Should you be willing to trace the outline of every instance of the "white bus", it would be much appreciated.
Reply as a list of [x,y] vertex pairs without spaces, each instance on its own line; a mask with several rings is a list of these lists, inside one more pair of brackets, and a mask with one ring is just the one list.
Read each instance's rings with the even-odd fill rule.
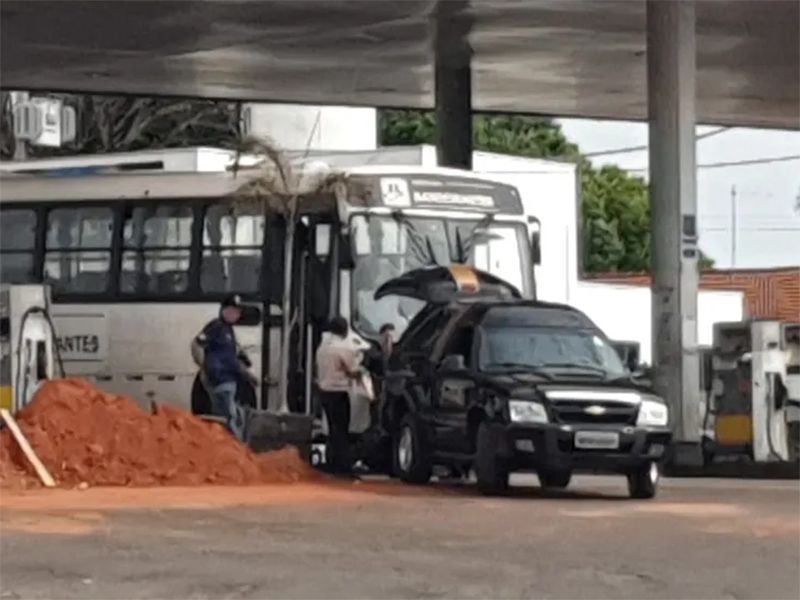
[[[190,341],[217,312],[220,299],[233,292],[260,308],[260,318],[242,324],[236,333],[264,384],[257,395],[274,407],[277,391],[283,276],[284,227],[279,218],[233,204],[230,196],[247,175],[234,176],[226,170],[233,158],[232,152],[213,149],[192,149],[30,161],[0,164],[0,279],[4,284],[48,282],[53,294],[52,312],[65,371],[95,380],[103,388],[146,402],[157,399],[189,408],[196,372],[189,350]],[[372,299],[376,287],[404,272],[428,264],[447,264],[463,260],[513,283],[527,298],[535,295],[534,264],[538,262],[538,221],[525,215],[516,188],[461,171],[438,168],[381,165],[346,169],[370,194],[370,206],[356,198],[340,199],[333,213],[304,215],[297,234],[294,301],[300,312],[299,334],[294,342],[290,405],[297,412],[308,410],[311,391],[311,359],[322,322],[336,312],[349,318],[354,330],[366,339],[373,338],[383,323],[393,323],[400,331],[422,305],[413,300]]]

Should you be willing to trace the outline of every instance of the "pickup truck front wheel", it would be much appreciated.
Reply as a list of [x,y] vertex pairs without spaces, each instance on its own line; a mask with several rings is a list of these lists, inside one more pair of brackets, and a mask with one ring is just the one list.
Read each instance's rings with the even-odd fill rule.
[[510,472],[506,463],[498,454],[499,439],[496,430],[487,423],[482,423],[479,427],[477,435],[475,460],[474,469],[477,481],[478,490],[485,495],[503,495],[508,493]]
[[659,463],[651,462],[637,468],[627,475],[629,494],[631,498],[638,499],[651,499],[656,496],[660,484],[661,474]]
[[393,449],[393,462],[394,472],[403,482],[415,484],[425,484],[432,478],[432,463],[429,438],[424,424],[416,414],[407,414],[402,420],[394,440]]

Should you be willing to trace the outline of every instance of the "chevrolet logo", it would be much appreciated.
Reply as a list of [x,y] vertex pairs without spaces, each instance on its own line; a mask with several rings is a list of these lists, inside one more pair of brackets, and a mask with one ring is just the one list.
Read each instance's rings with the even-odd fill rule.
[[585,408],[585,412],[590,415],[594,416],[598,416],[602,415],[606,413],[606,408],[602,406],[596,405],[592,405]]

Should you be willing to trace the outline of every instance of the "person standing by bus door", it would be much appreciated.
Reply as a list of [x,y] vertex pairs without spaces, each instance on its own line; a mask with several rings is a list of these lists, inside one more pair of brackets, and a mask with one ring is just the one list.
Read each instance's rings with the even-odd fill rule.
[[379,330],[378,355],[373,361],[376,366],[372,372],[379,374],[375,379],[378,394],[376,400],[373,404],[371,412],[373,425],[383,427],[382,413],[386,407],[386,387],[390,376],[391,358],[395,340],[395,326],[390,323],[384,323]]
[[224,299],[220,306],[219,317],[208,323],[201,334],[205,351],[204,366],[205,379],[209,387],[213,415],[225,418],[229,430],[241,441],[244,435],[244,422],[243,412],[237,402],[238,383],[243,379],[257,385],[257,379],[240,360],[238,347],[233,327],[242,317],[242,307],[240,298],[234,294]]
[[362,376],[359,348],[348,338],[349,326],[344,317],[335,317],[329,323],[327,335],[324,336],[316,353],[317,384],[320,392],[321,402],[327,421],[328,431],[326,454],[326,462],[334,474],[349,478],[353,477],[353,467],[349,441],[350,409],[349,391],[353,382]]

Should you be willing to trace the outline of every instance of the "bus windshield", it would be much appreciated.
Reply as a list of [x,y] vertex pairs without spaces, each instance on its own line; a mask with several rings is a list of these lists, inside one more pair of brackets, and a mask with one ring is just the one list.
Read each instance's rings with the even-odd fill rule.
[[351,232],[355,257],[352,285],[352,324],[362,335],[375,336],[383,324],[391,323],[399,335],[424,304],[420,300],[390,296],[377,301],[373,299],[373,294],[383,283],[413,269],[434,265],[446,265],[456,262],[462,262],[491,273],[511,283],[526,295],[532,288],[533,269],[526,226],[522,223],[495,221],[486,223],[476,219],[452,219],[440,217],[405,216],[401,219],[385,216],[368,216],[360,214],[351,219]]

